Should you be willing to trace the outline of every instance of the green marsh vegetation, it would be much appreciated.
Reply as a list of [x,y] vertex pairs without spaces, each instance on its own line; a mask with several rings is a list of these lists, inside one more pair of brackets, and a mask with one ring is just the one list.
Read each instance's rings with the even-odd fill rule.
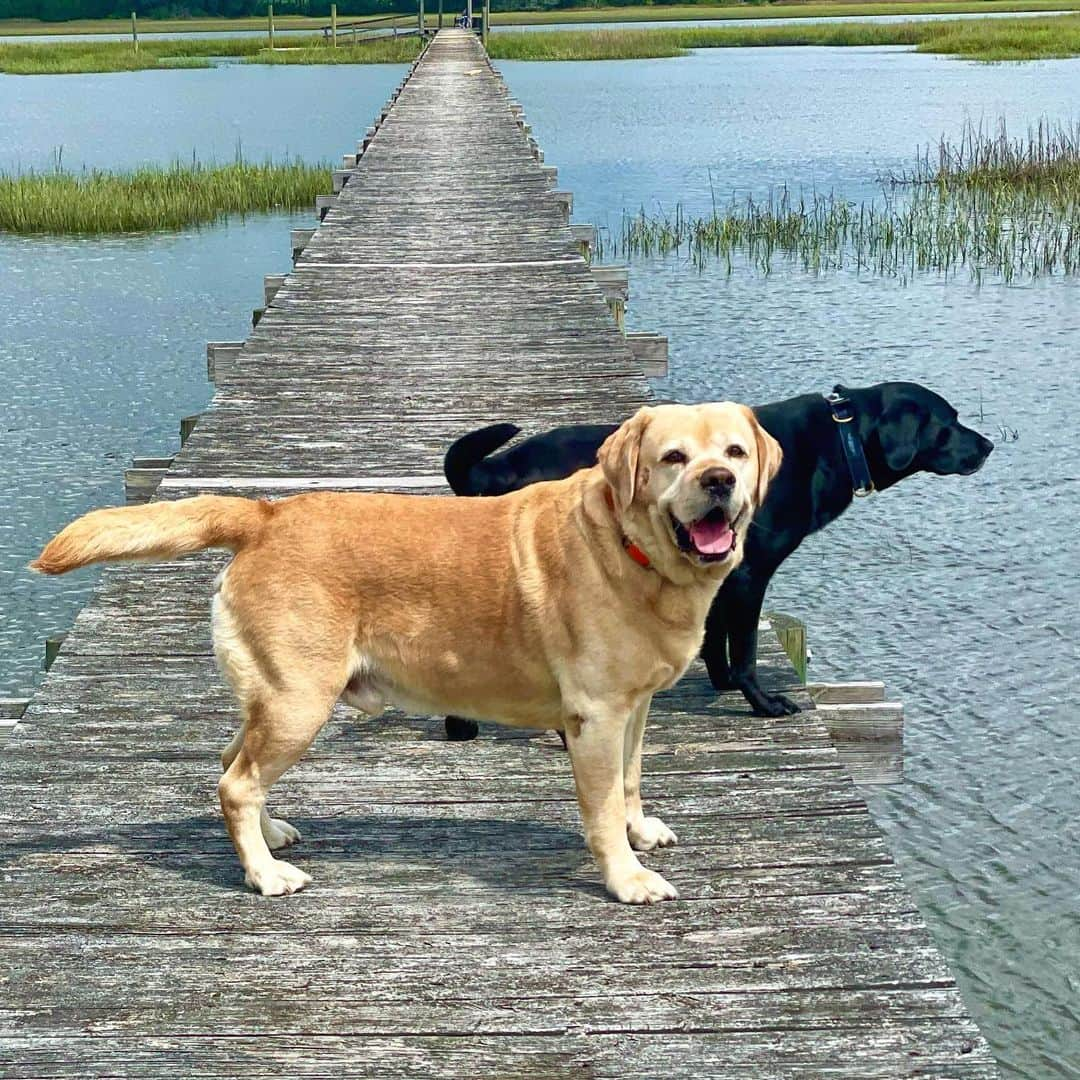
[[798,24],[771,26],[679,27],[668,28],[556,31],[541,33],[499,33],[489,38],[489,50],[493,58],[523,60],[584,60],[652,58],[680,56],[693,49],[795,46],[909,46],[917,50],[985,61],[1026,60],[1080,55],[1080,15],[1061,15],[1038,18],[959,20],[937,22]]
[[[1041,17],[930,22],[805,24],[761,26],[629,28],[535,32],[500,32],[489,37],[489,52],[493,58],[530,61],[635,59],[677,57],[693,49],[786,46],[904,46],[981,61],[1023,60],[1080,55],[1080,14]],[[406,63],[416,57],[421,45],[415,37],[381,38],[364,44],[329,47],[321,37],[278,38],[286,45],[270,52],[264,38],[143,40],[137,53],[128,42],[0,43],[0,71],[11,74],[47,74],[128,71],[164,68],[209,66],[221,57],[257,64],[301,64]]]
[[699,267],[718,259],[731,273],[737,261],[745,261],[767,274],[779,258],[812,272],[846,269],[907,279],[918,273],[934,272],[949,277],[964,272],[977,281],[988,275],[1009,282],[1057,274],[1080,275],[1080,126],[1056,127],[1043,123],[1025,139],[1011,139],[1003,126],[994,134],[968,126],[958,143],[940,142],[936,164],[927,150],[909,173],[883,179],[883,200],[858,204],[830,195],[795,196],[783,189],[764,200],[738,199],[704,217],[688,217],[678,205],[671,214],[625,216],[619,233],[607,237],[608,254],[685,257]]
[[[493,12],[492,24],[497,26],[536,24],[734,19],[805,18],[834,16],[1052,11],[1080,10],[1080,0],[876,0],[833,2],[813,0],[793,2],[763,3],[734,0],[728,3],[645,4]],[[140,18],[139,35],[162,33],[199,33],[265,29],[267,21],[261,10],[257,15],[236,17]],[[120,19],[78,19],[55,22],[26,19],[0,20],[0,32],[4,35],[68,35],[125,32],[127,17]],[[318,30],[329,23],[329,16],[278,15],[274,20],[277,30]],[[373,16],[340,14],[342,22],[360,21]],[[436,25],[436,16],[429,12],[427,22],[430,27]]]
[[357,46],[327,47],[321,38],[279,38],[287,45],[272,52],[267,47],[265,38],[140,40],[138,53],[128,41],[87,41],[0,44],[0,72],[23,75],[99,73],[212,66],[218,59],[225,58],[245,63],[300,64],[406,63],[415,58],[420,49],[419,39],[410,37],[388,37]]
[[256,164],[240,160],[222,166],[177,163],[165,168],[148,167],[124,173],[97,171],[70,173],[59,167],[53,172],[0,175],[0,232],[27,234],[116,234],[175,229],[215,221],[228,214],[312,207],[316,195],[331,190],[331,166],[289,162]]

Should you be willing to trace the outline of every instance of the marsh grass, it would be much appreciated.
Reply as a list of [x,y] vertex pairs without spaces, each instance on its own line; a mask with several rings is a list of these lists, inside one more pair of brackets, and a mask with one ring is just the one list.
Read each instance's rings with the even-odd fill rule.
[[[1080,55],[1080,15],[1065,15],[1042,18],[976,20],[936,22],[801,24],[771,26],[673,27],[533,32],[501,32],[488,39],[492,58],[535,61],[636,59],[676,57],[694,49],[793,46],[903,46],[977,60],[1022,60]],[[419,38],[386,37],[355,46],[328,47],[321,37],[280,38],[288,45],[271,52],[262,37],[242,39],[143,40],[136,54],[128,42],[0,43],[0,71],[11,74],[49,74],[126,71],[210,65],[214,57],[233,57],[245,63],[299,65],[409,62],[420,52]]]
[[1029,191],[1049,201],[1076,199],[1080,193],[1080,123],[1054,125],[1043,118],[1024,138],[1011,137],[1003,120],[992,133],[980,124],[967,123],[955,142],[942,138],[936,148],[928,148],[922,152],[914,169],[886,178],[892,186],[929,185],[949,191],[977,188],[988,189],[1006,187]]
[[146,168],[124,173],[93,171],[75,174],[61,171],[0,176],[0,232],[27,234],[105,234],[168,230],[215,221],[227,214],[299,208],[312,205],[316,195],[331,190],[331,166],[290,162],[257,164],[241,161],[222,166],[175,163],[169,168]]
[[768,274],[778,258],[812,272],[846,269],[908,280],[916,274],[934,272],[948,278],[964,272],[977,281],[988,275],[1007,282],[1051,275],[1080,273],[1080,128],[1052,128],[1044,122],[1024,140],[1011,140],[1002,127],[995,136],[969,126],[957,143],[941,142],[936,167],[925,150],[912,172],[885,179],[883,201],[857,204],[829,195],[794,196],[784,188],[762,201],[745,198],[701,218],[687,217],[678,205],[672,213],[625,215],[620,231],[606,240],[613,255],[683,256],[699,267],[718,259],[730,273],[740,259]]
[[490,37],[489,49],[494,58],[522,60],[588,60],[658,58],[682,55],[692,49],[797,46],[909,46],[921,51],[946,54],[982,61],[1023,60],[1080,55],[1080,16],[1068,15],[1043,18],[1002,19],[935,22],[805,24],[770,26],[686,27],[589,31],[554,31],[542,33],[501,33]]
[[288,48],[272,52],[267,48],[265,38],[186,39],[142,40],[137,54],[129,42],[109,42],[89,41],[0,44],[0,72],[24,75],[86,73],[100,73],[210,66],[215,58],[233,58],[247,63],[300,64],[354,63],[399,63],[411,61],[419,51],[419,39],[402,37],[379,39],[361,46],[332,48],[324,45],[321,37],[280,39],[288,42]]
[[[880,0],[829,2],[798,0],[793,3],[763,3],[734,0],[726,4],[655,4],[494,12],[492,22],[494,26],[530,24],[665,21],[833,17],[838,16],[1060,11],[1080,9],[1080,0]],[[143,38],[159,33],[192,33],[264,30],[266,19],[262,17],[161,19],[140,18],[139,31]],[[74,20],[56,23],[24,19],[0,20],[0,33],[6,36],[31,35],[70,35],[126,32],[128,19]],[[278,14],[274,20],[278,30],[309,30],[315,33],[328,23],[328,17],[310,17]],[[436,26],[436,15],[429,13],[426,20],[429,27]]]

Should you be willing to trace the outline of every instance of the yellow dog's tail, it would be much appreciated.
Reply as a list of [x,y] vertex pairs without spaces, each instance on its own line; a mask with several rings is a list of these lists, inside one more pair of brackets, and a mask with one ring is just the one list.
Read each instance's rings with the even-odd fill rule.
[[103,509],[91,512],[71,523],[49,542],[30,568],[46,574],[57,575],[94,563],[131,560],[165,560],[209,548],[220,547],[238,551],[257,537],[274,509],[269,502],[233,497],[203,495],[171,502],[159,502],[140,506]]

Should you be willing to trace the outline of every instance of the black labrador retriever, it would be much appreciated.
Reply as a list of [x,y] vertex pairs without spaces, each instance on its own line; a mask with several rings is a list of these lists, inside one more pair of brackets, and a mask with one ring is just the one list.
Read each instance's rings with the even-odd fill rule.
[[[756,676],[757,627],[767,586],[776,570],[806,537],[830,524],[846,510],[855,495],[885,490],[911,474],[968,475],[979,469],[993,449],[993,442],[959,422],[957,411],[941,397],[917,383],[891,382],[860,388],[836,387],[833,395],[808,394],[755,408],[758,419],[783,447],[784,460],[747,537],[743,561],[722,586],[709,614],[701,655],[716,690],[740,689],[757,715],[778,716],[798,712],[798,706],[785,695],[765,693]],[[444,474],[457,495],[499,495],[539,481],[557,479],[594,464],[599,446],[618,425],[585,425],[560,428],[525,440],[495,456],[489,456],[521,430],[511,424],[496,424],[471,433],[454,442],[445,456]],[[471,721],[447,717],[447,736],[461,740],[475,737],[478,728]]]

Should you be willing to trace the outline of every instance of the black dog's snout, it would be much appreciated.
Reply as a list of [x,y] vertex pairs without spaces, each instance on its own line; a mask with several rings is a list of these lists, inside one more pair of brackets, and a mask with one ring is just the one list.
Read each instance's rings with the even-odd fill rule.
[[704,470],[699,479],[700,486],[711,494],[719,496],[730,492],[736,481],[735,475],[728,469],[723,467],[714,467]]

